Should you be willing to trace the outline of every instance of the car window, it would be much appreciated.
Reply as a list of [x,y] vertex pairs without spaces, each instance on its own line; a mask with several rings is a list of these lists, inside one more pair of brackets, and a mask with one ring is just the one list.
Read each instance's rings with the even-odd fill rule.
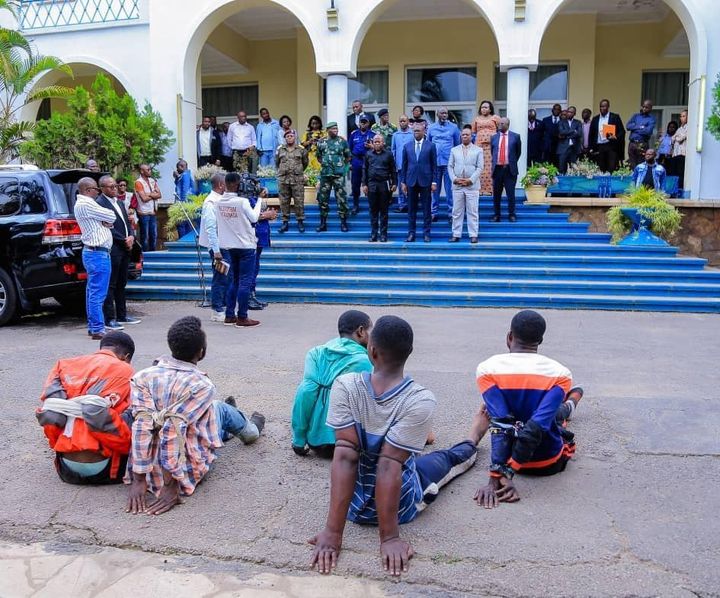
[[50,189],[52,192],[54,200],[55,212],[58,214],[73,216],[74,212],[74,205],[75,195],[71,194],[72,188],[77,186],[73,184],[59,184],[51,181],[49,184]]
[[19,184],[19,193],[21,201],[21,212],[24,214],[41,214],[47,212],[47,202],[45,189],[41,179],[32,178],[23,180]]
[[19,186],[17,178],[0,178],[0,217],[5,217],[17,214],[20,210],[21,205],[20,196],[18,188]]

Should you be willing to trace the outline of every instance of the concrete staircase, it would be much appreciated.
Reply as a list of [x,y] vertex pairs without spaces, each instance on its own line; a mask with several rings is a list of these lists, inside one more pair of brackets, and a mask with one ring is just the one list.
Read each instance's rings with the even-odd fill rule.
[[[342,234],[334,209],[331,214],[328,233],[314,233],[319,220],[317,205],[306,206],[306,234],[298,233],[293,219],[288,234],[273,233],[273,247],[263,253],[257,294],[268,301],[319,303],[440,306],[447,307],[526,307],[695,312],[720,312],[720,271],[705,269],[705,260],[678,256],[675,247],[622,247],[610,245],[610,235],[588,232],[588,224],[568,222],[568,214],[548,213],[548,206],[518,203],[518,222],[488,223],[492,213],[490,198],[481,198],[480,243],[471,246],[465,234],[461,242],[449,244],[450,231],[445,212],[433,226],[432,243],[405,243],[407,215],[391,212],[388,243],[369,243],[369,218],[365,201],[362,213],[350,220],[351,232]],[[197,255],[192,237],[168,244],[168,250],[146,254],[143,278],[128,284],[129,295],[137,299],[198,299],[201,295],[197,269]],[[203,263],[208,287],[211,274],[209,258],[203,250]]]

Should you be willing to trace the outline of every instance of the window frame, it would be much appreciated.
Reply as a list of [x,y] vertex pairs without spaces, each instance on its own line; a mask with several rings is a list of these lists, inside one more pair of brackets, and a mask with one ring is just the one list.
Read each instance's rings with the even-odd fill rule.
[[[254,126],[258,123],[260,119],[259,112],[261,107],[260,104],[260,86],[259,82],[248,82],[250,83],[226,84],[221,84],[203,85],[201,92],[207,89],[220,89],[246,87],[256,87],[257,89],[258,102],[257,113],[253,114],[246,112],[248,122]],[[200,106],[201,117],[208,116],[215,116],[218,123],[225,122],[235,122],[237,119],[237,112],[231,115],[207,114],[203,106]],[[243,107],[238,107],[238,111],[245,108]]]
[[[478,92],[477,88],[478,74],[478,63],[442,63],[436,64],[404,65],[404,80],[403,95],[405,108],[405,112],[408,116],[412,116],[412,108],[416,105],[422,105],[426,115],[430,112],[436,113],[440,107],[446,107],[449,112],[456,111],[470,110],[474,116],[477,112],[478,102]],[[464,69],[475,69],[475,100],[462,102],[427,102],[423,103],[419,102],[407,103],[409,87],[408,80],[409,70],[434,69]],[[427,120],[430,125],[436,121],[433,117],[432,121],[428,116]],[[472,124],[472,118],[469,123],[456,123],[460,128],[464,124]]]
[[[571,82],[571,71],[569,62],[559,61],[550,61],[546,62],[542,62],[537,66],[564,66],[567,74],[567,93],[568,97],[563,99],[543,100],[528,101],[528,109],[534,109],[538,115],[538,120],[542,120],[540,112],[547,110],[548,115],[554,104],[559,104],[564,107],[569,106],[569,98]],[[507,116],[507,100],[495,100],[493,103],[497,115],[502,116]],[[499,63],[494,63],[493,96],[495,96],[497,82],[496,79],[499,72]]]
[[[384,103],[363,104],[363,110],[374,115],[381,109],[389,109],[389,67],[370,67],[368,68],[360,68],[356,71],[358,74],[362,72],[383,72],[387,74],[388,90],[388,101]],[[327,120],[327,79],[323,78],[321,82],[321,97],[323,102],[322,111],[322,118],[324,124]],[[352,112],[352,103],[356,98],[351,95],[348,87],[348,104],[346,107],[346,115],[349,116]],[[357,76],[353,78],[348,77],[348,82],[357,80]]]
[[[656,127],[650,142],[653,146],[658,144],[662,135],[664,135],[667,128],[667,124],[672,120],[674,115],[678,115],[677,121],[679,126],[679,113],[688,109],[688,104],[653,104],[653,112],[656,117]],[[673,73],[686,74],[689,82],[689,70],[685,69],[647,69],[642,71],[640,83],[640,93],[641,97],[638,103],[638,107],[647,98],[643,97],[644,90],[643,79],[646,74],[666,74]],[[689,102],[689,88],[686,93]],[[659,119],[657,117],[657,112],[661,115]]]

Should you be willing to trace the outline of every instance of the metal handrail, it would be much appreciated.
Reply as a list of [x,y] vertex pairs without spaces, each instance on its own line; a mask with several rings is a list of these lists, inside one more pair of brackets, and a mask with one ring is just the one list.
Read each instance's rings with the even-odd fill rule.
[[139,0],[21,0],[19,7],[19,28],[24,31],[45,29],[68,26],[136,20],[140,18]]

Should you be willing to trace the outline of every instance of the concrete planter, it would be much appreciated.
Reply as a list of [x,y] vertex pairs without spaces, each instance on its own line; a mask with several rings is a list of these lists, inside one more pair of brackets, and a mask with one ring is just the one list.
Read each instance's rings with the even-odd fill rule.
[[542,202],[546,196],[546,192],[547,188],[542,185],[531,185],[525,188],[526,196],[529,202]]

